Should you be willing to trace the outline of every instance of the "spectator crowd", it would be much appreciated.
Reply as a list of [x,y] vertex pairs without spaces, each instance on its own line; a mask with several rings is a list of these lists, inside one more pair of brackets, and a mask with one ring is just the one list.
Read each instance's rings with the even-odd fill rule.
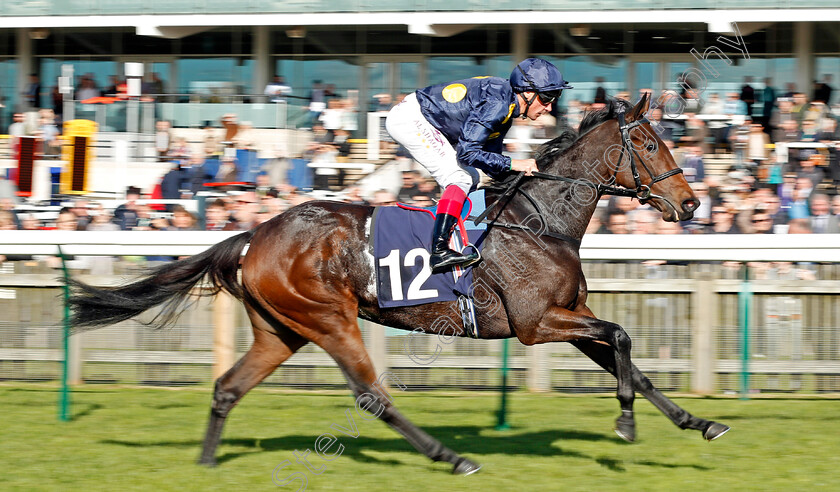
[[815,82],[811,99],[791,86],[782,94],[777,94],[770,79],[765,79],[763,90],[754,89],[748,76],[740,92],[729,92],[723,102],[713,93],[705,102],[689,87],[678,94],[692,110],[679,115],[664,115],[661,108],[653,109],[649,116],[662,130],[661,136],[702,203],[691,221],[679,224],[666,224],[653,218],[656,214],[652,208],[624,198],[608,198],[599,208],[590,225],[589,232],[610,234],[641,233],[728,234],[840,233],[839,163],[840,137],[837,127],[837,107],[832,111],[830,77],[826,75],[821,82]]
[[[778,91],[768,78],[756,89],[749,77],[738,92],[705,95],[684,82],[682,91],[664,93],[685,102],[679,115],[666,107],[653,109],[648,113],[702,203],[691,222],[666,225],[655,210],[628,198],[603,197],[587,232],[605,234],[719,234],[840,233],[840,168],[837,106],[832,107],[831,77],[826,76],[807,92],[789,86]],[[112,211],[94,202],[79,199],[63,209],[54,223],[39,223],[30,215],[16,216],[14,206],[4,206],[5,228],[48,227],[94,230],[246,230],[313,196],[308,191],[295,188],[288,179],[291,157],[316,166],[348,161],[353,138],[358,132],[359,101],[337,92],[334,85],[315,80],[309,90],[307,120],[301,125],[310,138],[300,155],[279,153],[248,174],[247,184],[242,183],[243,167],[238,151],[256,149],[255,129],[230,113],[214,124],[209,121],[198,141],[188,141],[163,120],[156,122],[154,143],[157,160],[173,164],[151,191],[129,187],[124,204]],[[564,127],[576,128],[585,112],[601,109],[609,96],[631,99],[629,92],[608,94],[600,78],[593,101],[572,100],[536,121],[516,120],[507,137],[506,153],[515,159],[533,155],[537,141],[555,136]],[[344,188],[338,197],[349,203],[384,205],[400,202],[431,207],[441,191],[433,180],[382,133],[383,148],[393,155],[403,173],[401,186],[367,193],[356,187]],[[14,152],[14,138],[30,134],[43,140],[46,156],[59,154],[62,103],[58,93],[50,109],[39,109],[36,119],[17,112],[8,130]],[[99,89],[92,75],[81,76],[76,99],[125,94],[125,82],[113,76],[107,88]],[[140,201],[141,196],[162,200],[193,199],[202,190],[212,190],[200,217],[176,204],[158,208]],[[264,99],[281,104],[294,95],[291,88],[280,75],[265,87]],[[378,93],[363,110],[385,111],[402,98]],[[162,95],[164,86],[157,74],[150,74],[143,84],[143,93],[153,97]],[[11,203],[16,199],[8,181],[0,180],[0,197]],[[34,76],[27,101],[36,104],[40,84]],[[314,188],[328,188],[333,180],[315,178]]]

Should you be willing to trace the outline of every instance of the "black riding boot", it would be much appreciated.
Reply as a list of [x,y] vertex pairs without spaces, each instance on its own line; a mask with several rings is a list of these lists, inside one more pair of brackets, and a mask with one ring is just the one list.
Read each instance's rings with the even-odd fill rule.
[[433,274],[441,273],[455,266],[459,266],[465,268],[476,263],[480,260],[479,254],[474,252],[467,255],[451,250],[448,245],[451,233],[457,222],[457,218],[451,215],[444,213],[439,213],[435,218],[432,241],[432,253],[430,259],[430,263]]

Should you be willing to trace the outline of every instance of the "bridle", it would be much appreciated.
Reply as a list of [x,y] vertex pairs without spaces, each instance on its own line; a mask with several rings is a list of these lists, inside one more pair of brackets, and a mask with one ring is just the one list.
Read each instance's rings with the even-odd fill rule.
[[[651,193],[651,187],[656,183],[684,172],[678,167],[667,171],[658,175],[654,175],[633,144],[630,135],[631,130],[649,122],[646,116],[626,124],[624,112],[618,112],[617,117],[622,143],[620,156],[612,173],[611,182],[616,182],[617,175],[625,156],[629,156],[630,169],[634,180],[635,189],[597,183],[586,180],[568,178],[563,176],[539,172],[531,173],[535,178],[569,182],[592,187],[597,191],[599,196],[606,195],[624,196],[638,199],[640,203],[644,204],[651,199],[656,198],[667,201],[664,197]],[[652,179],[646,184],[642,184],[637,164],[637,160]]]
[[[672,176],[683,173],[683,168],[677,167],[655,176],[641,157],[632,142],[629,131],[650,121],[644,116],[628,124],[625,120],[624,112],[620,112],[618,115],[619,128],[621,133],[622,143],[622,160],[626,149],[630,152],[630,158],[631,170],[634,180],[636,188],[636,196],[642,204],[651,198],[657,198],[665,200],[662,196],[651,194],[651,187],[656,183],[664,180]],[[636,158],[640,162],[642,166],[651,178],[651,181],[646,185],[641,184],[639,173],[636,164]],[[614,178],[618,171],[618,165],[614,173]]]
[[[599,197],[603,195],[609,195],[629,197],[638,199],[640,203],[644,204],[651,199],[661,199],[676,209],[665,197],[651,193],[651,189],[653,185],[670,177],[683,173],[682,169],[678,167],[655,176],[649,168],[633,144],[630,135],[630,130],[650,122],[645,116],[629,123],[626,122],[624,111],[617,114],[622,143],[620,156],[612,173],[611,182],[615,183],[621,165],[625,159],[625,155],[629,157],[630,168],[634,181],[635,189],[593,182],[588,180],[570,178],[563,176],[540,172],[533,172],[531,177],[556,181],[561,181],[593,188]],[[522,193],[535,208],[540,216],[542,215],[536,202],[530,195],[519,187],[522,180],[525,176],[524,172],[520,172],[504,190],[497,200],[491,204],[477,217],[470,217],[476,225],[480,223],[495,224],[508,228],[525,229],[532,230],[527,227],[509,224],[498,224],[485,218],[499,203],[505,203],[516,192]],[[642,184],[636,160],[652,179],[646,184]],[[550,234],[546,230],[543,234],[556,237],[560,239],[577,241],[564,235]]]

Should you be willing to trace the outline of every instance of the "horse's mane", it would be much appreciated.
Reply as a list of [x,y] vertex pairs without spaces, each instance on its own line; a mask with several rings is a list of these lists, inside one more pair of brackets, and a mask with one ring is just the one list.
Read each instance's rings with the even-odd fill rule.
[[[587,112],[583,117],[577,131],[570,127],[562,128],[559,135],[537,148],[534,155],[540,169],[544,169],[544,164],[569,148],[590,131],[601,124],[616,117],[618,112],[627,112],[634,106],[624,99],[608,98],[604,107],[594,111]],[[500,179],[494,181],[490,184],[505,184],[511,177],[510,173]]]
[[607,98],[604,108],[595,111],[589,112],[583,117],[579,127],[579,134],[582,136],[597,126],[604,122],[615,118],[618,113],[623,112],[627,113],[633,108],[632,104],[623,99],[613,98]]
[[632,105],[624,99],[608,98],[603,108],[593,111],[587,112],[582,119],[577,131],[571,128],[565,128],[561,131],[560,135],[540,146],[535,152],[535,158],[539,166],[546,159],[563,152],[570,147],[581,138],[590,131],[601,124],[616,117],[616,114],[620,112],[626,112],[632,109]]

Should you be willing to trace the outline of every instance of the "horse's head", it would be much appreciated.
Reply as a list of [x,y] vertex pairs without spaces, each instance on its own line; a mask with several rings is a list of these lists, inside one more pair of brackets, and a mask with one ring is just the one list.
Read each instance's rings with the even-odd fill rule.
[[[613,146],[606,157],[606,161],[617,167],[616,184],[635,191],[638,199],[643,203],[649,203],[661,212],[663,219],[667,221],[690,220],[700,203],[682,174],[682,170],[677,166],[669,149],[654,130],[645,115],[649,108],[650,97],[646,92],[640,101],[630,110],[616,115],[621,141],[621,147]],[[614,125],[603,125],[614,130]]]

